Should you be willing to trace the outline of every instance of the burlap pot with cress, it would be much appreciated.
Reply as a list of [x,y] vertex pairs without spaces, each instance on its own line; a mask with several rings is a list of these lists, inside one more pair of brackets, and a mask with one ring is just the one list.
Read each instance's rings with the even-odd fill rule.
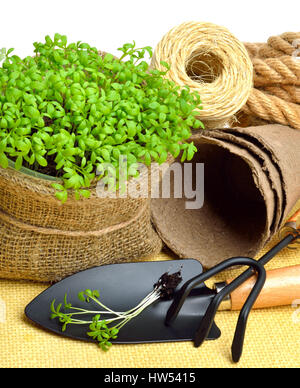
[[[75,272],[99,265],[140,259],[161,250],[162,242],[152,227],[150,215],[150,174],[146,174],[154,164],[159,166],[183,151],[188,159],[192,158],[196,149],[188,140],[192,134],[190,128],[203,126],[194,113],[201,105],[200,96],[187,90],[179,91],[175,84],[166,80],[164,76],[168,70],[168,64],[164,64],[164,71],[151,70],[144,57],[153,55],[150,47],[136,49],[134,43],[125,45],[119,49],[122,53],[120,58],[100,52],[95,48],[80,42],[68,44],[66,36],[55,34],[54,39],[46,36],[44,43],[34,43],[35,55],[22,59],[14,55],[8,49],[0,69],[0,277],[41,281],[56,281]],[[127,190],[131,183],[138,186],[142,195],[130,195]],[[147,168],[141,172],[139,164]],[[121,160],[127,163],[121,169]]]

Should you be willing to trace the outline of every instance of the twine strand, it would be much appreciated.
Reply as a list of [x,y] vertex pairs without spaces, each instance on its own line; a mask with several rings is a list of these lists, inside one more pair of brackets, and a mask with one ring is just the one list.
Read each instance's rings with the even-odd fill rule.
[[245,104],[252,89],[253,75],[253,68],[251,60],[244,45],[238,40],[225,28],[211,23],[195,22],[186,22],[170,30],[157,45],[152,61],[151,66],[160,70],[165,70],[160,61],[167,62],[171,67],[166,77],[182,87],[186,85],[194,92],[199,93],[204,108],[199,111],[199,117],[204,122],[207,128],[213,128],[217,126],[228,124],[232,118]]

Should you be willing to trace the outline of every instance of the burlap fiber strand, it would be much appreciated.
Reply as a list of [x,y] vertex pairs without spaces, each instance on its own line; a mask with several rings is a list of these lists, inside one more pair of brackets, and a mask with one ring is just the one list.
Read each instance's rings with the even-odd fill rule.
[[67,202],[63,204],[55,198],[53,189],[50,181],[33,177],[17,171],[12,168],[0,169],[0,278],[27,279],[41,281],[56,281],[68,275],[93,266],[136,259],[157,253],[161,250],[161,241],[152,228],[150,220],[150,203],[148,198],[98,198],[95,184],[91,189],[91,197],[88,199],[74,200],[71,194]]
[[278,231],[287,215],[300,197],[300,131],[280,125],[266,125],[253,127],[216,130],[203,133],[197,132],[192,138],[198,150],[191,164],[205,163],[205,195],[204,204],[201,209],[188,210],[185,206],[186,198],[152,199],[151,205],[153,221],[158,233],[166,245],[181,258],[197,258],[207,269],[229,257],[240,256],[254,257]]

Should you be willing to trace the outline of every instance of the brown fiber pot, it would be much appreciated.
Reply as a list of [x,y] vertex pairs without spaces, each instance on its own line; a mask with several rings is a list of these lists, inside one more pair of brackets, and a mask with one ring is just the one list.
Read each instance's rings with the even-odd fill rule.
[[205,174],[204,189],[205,194],[203,208],[196,210],[185,209],[186,198],[153,199],[151,203],[152,219],[158,233],[166,245],[180,257],[198,259],[207,269],[229,257],[240,256],[254,257],[278,230],[286,217],[300,197],[300,131],[279,125],[262,126],[209,131],[194,135],[193,140],[198,150],[191,164],[204,163]]

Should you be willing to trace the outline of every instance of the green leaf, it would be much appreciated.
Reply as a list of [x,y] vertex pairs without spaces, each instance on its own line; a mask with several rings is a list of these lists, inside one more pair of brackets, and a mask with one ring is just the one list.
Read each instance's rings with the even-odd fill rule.
[[182,111],[185,115],[189,114],[189,109],[190,111],[188,103],[183,99],[181,99],[180,102],[181,109]]
[[32,106],[27,106],[23,108],[25,115],[30,118],[34,119],[38,119],[40,115],[39,111],[35,108]]
[[86,300],[84,294],[84,292],[82,291],[78,293],[78,299],[81,301],[85,302]]
[[[36,99],[35,98],[33,95],[30,95],[26,93],[24,93],[23,96],[23,98],[27,105],[31,105],[35,104]],[[25,109],[26,111],[26,108]]]
[[40,91],[44,89],[44,84],[42,82],[34,81],[33,83],[32,81],[31,87],[37,91]]
[[88,190],[80,190],[79,192],[81,193],[79,194],[85,198],[90,198],[91,192]]
[[187,153],[185,149],[182,154],[181,161],[182,164],[186,159]]
[[4,139],[0,141],[0,152],[2,152],[6,149],[7,143],[7,138],[4,138]]
[[6,119],[3,117],[2,117],[0,121],[0,128],[6,129],[8,127],[8,123]]
[[188,146],[187,151],[187,159],[188,161],[192,160],[196,150],[197,150],[193,143],[193,142]]
[[61,39],[63,46],[66,46],[67,44],[67,36],[66,35],[62,35],[61,38]]
[[54,189],[59,190],[64,190],[64,186],[63,186],[60,184],[54,183],[51,185]]
[[56,313],[55,306],[55,298],[51,303],[50,308],[53,313]]
[[196,130],[197,129],[201,127],[202,129],[206,129],[205,128],[204,124],[199,120],[197,118],[194,122],[193,126]]
[[150,108],[154,110],[158,109],[160,105],[158,104],[160,103],[154,102],[153,102],[149,104],[149,108]]
[[103,148],[100,152],[102,157],[103,157],[105,161],[110,161],[110,154],[108,150],[104,149]]
[[165,151],[164,151],[162,152],[161,152],[158,162],[160,164],[165,163],[167,159],[168,155],[169,154]]
[[60,64],[60,62],[61,64],[63,60],[59,53],[56,51],[53,52],[53,57],[55,61],[56,62]]
[[0,166],[5,169],[8,167],[8,159],[4,153],[2,152],[0,152]]
[[16,170],[20,170],[22,166],[23,160],[23,159],[22,155],[19,155],[16,160],[15,164],[15,168]]
[[114,91],[110,91],[107,96],[107,100],[110,101],[116,101],[120,100],[120,96],[118,92]]
[[55,194],[56,198],[62,202],[63,203],[65,203],[67,201],[67,197],[68,195],[66,190],[63,191],[59,192],[56,192]]
[[170,70],[170,66],[167,62],[163,61],[160,62],[162,66],[163,66],[168,70]]
[[128,128],[127,132],[129,137],[133,137],[135,136],[137,131],[136,127],[136,123],[133,121],[127,121],[127,128]]
[[175,158],[177,158],[179,156],[180,152],[180,145],[178,144],[173,144],[171,148],[172,153]]
[[80,199],[80,194],[78,190],[75,190],[74,196],[75,194],[75,199],[78,200]]
[[161,123],[165,122],[167,117],[165,113],[160,113],[159,115],[159,119],[160,123]]
[[42,156],[38,154],[36,154],[36,160],[39,164],[40,165],[43,167],[46,167],[48,164],[47,160]]
[[45,38],[46,43],[50,46],[52,46],[53,42],[50,37],[50,36],[47,35]]
[[114,327],[111,331],[111,335],[114,336],[116,336],[119,332],[119,330],[115,328]]

